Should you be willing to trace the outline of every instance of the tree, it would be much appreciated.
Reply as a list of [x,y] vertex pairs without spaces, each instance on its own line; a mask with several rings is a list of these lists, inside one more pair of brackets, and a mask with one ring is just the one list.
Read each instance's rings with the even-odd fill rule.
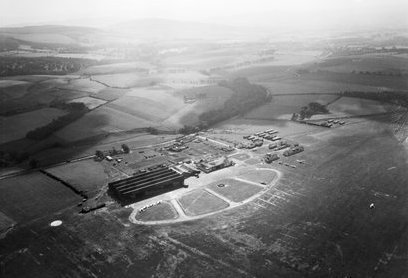
[[123,144],[121,146],[124,153],[129,153],[130,152],[130,148],[127,146],[129,145]]
[[103,160],[104,155],[102,151],[98,150],[95,151],[95,156],[99,158],[102,158]]

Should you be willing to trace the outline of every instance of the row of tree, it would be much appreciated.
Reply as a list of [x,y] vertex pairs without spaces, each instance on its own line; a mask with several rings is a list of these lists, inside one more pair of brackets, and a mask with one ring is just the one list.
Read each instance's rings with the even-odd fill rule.
[[28,132],[26,135],[26,138],[34,140],[42,140],[46,138],[56,131],[62,128],[76,120],[80,118],[90,110],[82,103],[63,103],[59,104],[55,104],[51,106],[61,108],[70,112],[67,114],[52,120],[52,122],[44,126],[40,127]]

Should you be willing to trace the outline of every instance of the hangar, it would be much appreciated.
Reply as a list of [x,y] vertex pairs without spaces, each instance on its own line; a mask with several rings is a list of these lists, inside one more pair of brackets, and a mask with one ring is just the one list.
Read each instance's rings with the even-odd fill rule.
[[167,167],[160,167],[151,171],[139,174],[135,176],[128,178],[112,182],[108,184],[111,195],[121,203],[130,203],[134,202],[143,195],[152,191],[160,189],[167,189],[184,186],[184,176],[171,169]]

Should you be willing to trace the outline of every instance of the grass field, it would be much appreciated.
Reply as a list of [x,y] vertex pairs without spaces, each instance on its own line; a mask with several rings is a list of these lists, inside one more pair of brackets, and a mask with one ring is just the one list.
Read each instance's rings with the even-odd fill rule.
[[186,215],[193,216],[204,214],[220,210],[228,207],[229,205],[228,203],[204,190],[198,189],[200,190],[195,190],[183,196],[178,200],[182,207]]
[[111,74],[125,72],[135,72],[140,71],[142,72],[154,68],[154,66],[148,63],[138,61],[140,62],[119,63],[103,65],[93,66],[87,68],[81,71],[81,73],[85,74],[96,75],[107,74]]
[[98,93],[90,95],[93,97],[108,101],[111,101],[119,98],[120,97],[125,95],[127,91],[129,90],[125,89],[106,88],[101,90]]
[[313,119],[317,119],[331,117],[341,117],[354,116],[375,114],[382,113],[392,110],[392,105],[372,100],[356,98],[347,97],[343,97],[328,105],[328,108],[331,114],[319,115],[315,115],[310,118]]
[[72,141],[83,139],[88,137],[111,132],[115,132],[129,130],[142,127],[154,126],[156,124],[119,110],[108,107],[105,105],[94,110],[88,113],[80,119],[60,130],[56,132],[56,135],[63,140]]
[[269,184],[273,181],[276,176],[276,174],[274,171],[264,170],[251,170],[249,171],[248,171],[239,175],[238,178],[240,178],[257,183],[260,183]]
[[82,97],[84,98],[80,98],[74,99],[68,102],[83,103],[88,109],[92,110],[106,103],[106,101],[99,99],[91,97]]
[[84,160],[82,161],[74,162],[51,168],[47,169],[46,171],[70,184],[80,191],[83,191],[87,196],[92,197],[97,194],[102,187],[108,183],[108,177],[103,166],[98,162],[91,160]]
[[380,88],[400,90],[408,90],[408,84],[406,80],[406,76],[398,76],[370,75],[358,74],[339,72],[311,72],[300,76],[305,80],[319,80],[342,83],[372,86]]
[[34,129],[48,124],[54,119],[67,113],[59,109],[51,108],[44,108],[35,111],[19,114],[13,116],[5,117],[0,117],[0,127],[1,133],[0,140],[0,144],[20,139],[25,137],[26,133]]
[[23,222],[31,220],[56,212],[60,210],[74,205],[83,199],[81,198],[63,185],[41,173],[35,173],[31,174],[0,180],[0,210],[8,216],[18,222]]
[[368,71],[372,72],[376,71],[391,72],[408,72],[408,61],[407,57],[402,57],[391,55],[374,55],[355,55],[353,56],[329,58],[320,63],[316,64],[316,68],[320,68],[326,70],[337,72],[349,73],[353,71],[359,72],[362,71]]
[[[210,189],[232,201],[236,202],[240,202],[245,200],[249,198],[257,193],[263,189],[263,187],[248,183],[239,180],[231,179],[224,179],[226,180],[221,180],[206,186]],[[224,184],[224,187],[219,187],[218,184]]]
[[112,74],[96,75],[92,77],[92,79],[103,83],[111,87],[122,88],[127,88],[138,87],[149,86],[153,82],[160,82],[161,79],[157,77],[151,76],[145,73],[137,72],[127,72],[125,73],[118,73]]
[[96,93],[106,88],[107,87],[97,82],[93,81],[88,78],[76,78],[78,79],[73,79],[69,80],[68,84],[57,86],[60,88],[71,90],[83,91],[91,93]]
[[177,218],[178,216],[177,212],[170,203],[166,202],[161,202],[160,204],[156,205],[153,206],[147,209],[142,212],[138,212],[136,216],[136,220],[143,221],[154,221],[169,220]]
[[124,96],[112,102],[107,105],[109,108],[124,112],[131,115],[144,119],[148,121],[154,121],[159,122],[167,118],[177,111],[178,108],[182,107],[183,103],[181,102],[173,102],[179,104],[179,106],[170,106],[163,102],[145,98],[141,97],[131,96]]
[[0,80],[0,101],[5,101],[9,99],[17,99],[22,97],[28,93],[28,88],[30,87],[32,83],[24,81],[4,80]]

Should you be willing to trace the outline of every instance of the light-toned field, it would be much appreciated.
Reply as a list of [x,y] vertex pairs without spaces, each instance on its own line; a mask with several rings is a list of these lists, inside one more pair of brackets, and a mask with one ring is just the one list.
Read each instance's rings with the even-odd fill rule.
[[354,71],[358,72],[363,71],[368,71],[373,72],[377,71],[392,72],[398,71],[407,72],[408,70],[408,61],[407,57],[403,57],[391,55],[382,55],[374,54],[372,55],[365,55],[353,56],[330,58],[327,59],[321,63],[318,63],[316,66],[323,69],[335,72],[341,72],[348,73]]
[[74,99],[68,102],[73,103],[83,103],[88,109],[92,110],[106,103],[106,101],[99,99],[98,99],[91,97],[84,97],[80,98]]
[[39,127],[44,126],[51,122],[54,119],[66,114],[67,113],[59,109],[51,108],[45,108],[34,111],[20,114],[12,116],[6,117],[0,117],[0,131],[1,129],[0,144],[20,139],[25,137],[26,133]]
[[75,141],[89,137],[112,132],[116,132],[129,130],[142,127],[155,126],[154,123],[135,116],[122,111],[111,108],[104,105],[86,114],[85,116],[71,124],[56,132],[56,135],[60,138],[67,141]]
[[76,188],[77,190],[82,191],[88,196],[93,197],[108,181],[108,177],[105,171],[103,166],[98,162],[91,160],[84,160],[82,161],[74,162],[51,168],[48,168],[46,171],[59,178],[63,180]]
[[272,182],[276,176],[276,172],[267,170],[252,170],[248,171],[239,175],[238,178],[240,178],[257,183],[261,183],[268,184]]
[[184,102],[182,97],[174,94],[172,90],[157,86],[157,87],[142,88],[134,89],[126,93],[126,97],[135,97],[142,98],[166,105],[168,107],[174,108],[174,110],[178,110],[185,106]]
[[26,33],[28,34],[13,34],[13,37],[17,39],[34,42],[43,43],[53,43],[53,44],[57,43],[66,44],[70,44],[75,43],[75,40],[69,37],[69,36],[53,33],[34,33],[36,34],[30,33]]
[[103,65],[92,66],[85,69],[81,71],[81,73],[86,74],[96,75],[99,74],[109,74],[123,72],[135,71],[133,72],[149,70],[155,68],[152,64],[144,62],[140,62],[119,63]]
[[110,88],[107,88],[103,89],[96,94],[92,94],[91,96],[97,98],[108,101],[111,101],[117,99],[122,96],[124,96],[127,91],[128,93],[128,89],[120,89]]
[[271,81],[270,77],[266,75],[267,76],[256,77],[251,80],[258,83],[266,87],[273,94],[302,94],[325,93],[329,94],[333,93],[337,93],[347,91],[359,91],[374,92],[378,92],[379,88],[378,86],[363,85],[361,84],[344,83],[326,80],[312,80],[297,78],[287,78],[283,80]]
[[288,136],[303,135],[312,133],[326,128],[320,127],[307,125],[285,120],[261,120],[247,119],[240,117],[242,118],[236,118],[223,122],[216,126],[217,129],[223,129],[230,130],[237,133],[238,138],[242,138],[242,135],[247,135],[252,134],[270,129],[274,129],[279,131],[278,135],[287,139]]
[[180,109],[174,114],[165,120],[162,124],[169,126],[174,126],[193,125],[198,123],[198,118],[200,114],[207,111],[222,108],[225,102],[234,92],[228,88],[223,87],[215,85],[213,86],[207,86],[192,88],[181,90],[174,92],[174,95],[180,98],[187,97],[197,97],[201,94],[205,94],[207,96],[204,98],[197,98],[197,101],[191,104],[186,105]]
[[198,189],[184,195],[178,200],[184,211],[186,215],[191,216],[195,216],[217,211],[228,207],[229,205],[228,203],[212,194],[204,190]]
[[[376,114],[380,113],[384,113],[391,110],[392,105],[383,103],[377,101],[365,99],[347,97],[343,97],[328,106],[329,112],[330,110],[330,115],[325,116],[336,117],[352,116],[365,115]],[[322,117],[325,115],[316,115],[311,118],[315,119],[319,118],[318,116]]]
[[0,88],[3,88],[13,86],[26,84],[28,83],[27,81],[13,80],[0,80]]
[[317,102],[322,104],[326,104],[331,101],[335,100],[339,96],[333,95],[288,95],[284,96],[274,96],[271,102],[265,105],[259,107],[251,111],[245,115],[245,118],[252,119],[261,119],[268,120],[277,119],[290,120],[293,113],[298,113],[301,109],[301,107],[306,106],[312,102]]
[[162,121],[170,116],[174,113],[179,109],[185,105],[182,101],[173,101],[172,105],[166,103],[159,100],[155,100],[149,99],[143,97],[131,96],[124,96],[106,105],[109,107],[138,117],[139,117],[148,121],[153,121],[158,122]]
[[159,82],[162,80],[159,78],[154,76],[152,77],[145,73],[137,72],[125,72],[127,73],[106,74],[102,75],[98,75],[92,76],[92,79],[103,83],[111,87],[120,88],[127,88],[147,86],[153,82]]
[[[251,183],[244,182],[239,180],[231,179],[224,179],[226,180],[221,180],[215,183],[208,185],[208,188],[230,200],[236,202],[240,202],[245,200],[249,198],[257,193],[264,188]],[[218,186],[221,184],[225,186],[222,187]]]
[[106,88],[107,87],[97,82],[93,81],[88,78],[79,78],[77,79],[73,79],[69,80],[69,83],[63,86],[57,86],[60,88],[72,90],[85,91],[91,93],[96,93]]

